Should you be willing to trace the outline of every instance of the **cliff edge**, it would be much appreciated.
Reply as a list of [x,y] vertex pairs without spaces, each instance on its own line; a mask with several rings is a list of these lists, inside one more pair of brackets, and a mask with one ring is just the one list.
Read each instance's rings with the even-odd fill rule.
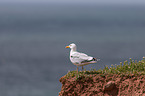
[[131,76],[112,75],[107,75],[103,76],[99,74],[97,75],[92,75],[88,77],[80,77],[77,81],[75,77],[67,79],[66,80],[65,76],[59,79],[62,84],[62,88],[60,94],[59,92],[59,96],[145,96],[145,77],[144,75],[136,76],[133,75]]
[[97,70],[85,71],[77,73],[76,71],[72,71],[67,73],[65,76],[61,77],[59,81],[62,83],[62,87],[60,93],[59,91],[59,96],[145,96],[145,61],[144,59],[138,62],[135,62],[132,60],[128,63],[126,60],[125,63],[115,66],[109,67],[111,68],[106,67],[102,70]]

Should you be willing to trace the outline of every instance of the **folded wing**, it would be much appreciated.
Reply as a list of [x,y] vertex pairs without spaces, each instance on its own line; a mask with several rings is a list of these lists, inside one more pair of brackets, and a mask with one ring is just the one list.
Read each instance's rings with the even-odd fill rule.
[[94,58],[83,53],[76,52],[72,54],[71,54],[70,58],[72,62],[72,63],[79,64],[84,64],[87,63],[85,64],[89,63],[87,64],[92,63],[96,63],[91,61],[95,61],[95,59]]

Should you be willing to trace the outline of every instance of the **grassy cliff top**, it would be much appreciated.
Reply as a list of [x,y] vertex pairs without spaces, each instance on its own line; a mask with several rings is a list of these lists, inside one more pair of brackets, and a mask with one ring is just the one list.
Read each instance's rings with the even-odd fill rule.
[[117,74],[126,76],[133,75],[145,75],[145,57],[142,57],[144,58],[140,61],[135,61],[130,58],[130,59],[129,63],[127,60],[122,63],[121,61],[119,65],[111,65],[110,69],[107,65],[106,65],[104,69],[94,70],[96,69],[91,69],[91,71],[86,71],[86,70],[82,72],[81,70],[78,74],[77,71],[72,71],[68,72],[65,76],[65,78],[76,77],[76,79],[77,79],[83,76],[83,77],[86,76],[96,75],[98,74],[102,76],[109,75]]

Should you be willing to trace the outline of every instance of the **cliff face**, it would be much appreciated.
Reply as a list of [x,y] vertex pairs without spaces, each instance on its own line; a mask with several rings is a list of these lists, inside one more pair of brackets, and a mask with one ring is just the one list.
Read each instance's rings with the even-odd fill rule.
[[145,76],[143,75],[119,75],[115,74],[111,75],[95,74],[91,74],[93,75],[83,76],[78,77],[80,78],[72,77],[66,78],[66,76],[61,77],[60,80],[60,81],[62,84],[61,92],[59,92],[59,96],[145,96]]

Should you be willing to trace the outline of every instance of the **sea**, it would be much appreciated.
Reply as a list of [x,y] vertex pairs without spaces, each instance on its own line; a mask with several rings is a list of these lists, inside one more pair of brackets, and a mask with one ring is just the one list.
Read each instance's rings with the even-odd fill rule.
[[[16,2],[1,2],[0,5],[0,96],[58,96],[62,85],[59,81],[59,79],[70,71],[76,70],[76,66],[71,63],[69,59],[69,55],[70,49],[67,49],[64,47],[74,42],[77,46],[77,50],[101,60],[95,64],[91,64],[83,67],[87,70],[96,69],[96,70],[103,69],[106,65],[110,67],[112,65],[119,64],[124,61],[130,58],[137,61],[142,60],[143,56],[145,56],[145,4],[109,4],[87,3],[75,3],[63,2],[59,3],[55,2]],[[81,71],[81,68],[78,69]]]

